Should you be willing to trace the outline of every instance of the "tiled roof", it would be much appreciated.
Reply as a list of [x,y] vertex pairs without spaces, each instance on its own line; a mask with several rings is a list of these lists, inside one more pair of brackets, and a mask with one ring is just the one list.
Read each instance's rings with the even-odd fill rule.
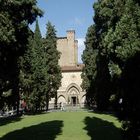
[[67,39],[67,37],[57,37],[57,39]]
[[62,66],[61,68],[62,72],[71,72],[78,71],[82,71],[82,70],[84,66],[84,64],[79,64],[75,66]]

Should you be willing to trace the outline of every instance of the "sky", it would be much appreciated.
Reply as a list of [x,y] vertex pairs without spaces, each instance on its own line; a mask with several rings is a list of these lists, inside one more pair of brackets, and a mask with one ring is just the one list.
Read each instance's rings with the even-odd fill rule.
[[[49,20],[53,26],[54,25],[57,32],[57,36],[60,37],[65,37],[66,35],[66,31],[69,30],[75,30],[76,41],[77,39],[78,41],[78,62],[82,64],[81,55],[85,47],[84,44],[84,42],[88,27],[93,24],[93,18],[94,14],[93,7],[94,0],[37,0],[38,2],[38,7],[43,10],[44,13],[43,17],[39,18],[39,24],[41,32],[43,37],[45,37],[46,31],[46,25]],[[34,24],[30,26],[33,31],[35,26]]]

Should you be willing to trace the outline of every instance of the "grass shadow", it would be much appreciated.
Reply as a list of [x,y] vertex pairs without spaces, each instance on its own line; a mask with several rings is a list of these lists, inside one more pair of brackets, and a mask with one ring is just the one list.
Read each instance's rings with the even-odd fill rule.
[[92,117],[86,117],[84,121],[84,122],[86,125],[86,127],[84,128],[87,132],[87,133],[91,138],[91,140],[122,140],[122,134],[121,129],[117,128],[112,122],[110,122],[94,117],[90,118]]
[[7,134],[1,138],[0,139],[1,140],[11,140],[9,139],[18,140],[56,140],[54,139],[58,136],[56,135],[61,135],[62,131],[63,123],[63,121],[55,120],[53,121],[51,121],[28,127],[22,128],[24,129],[14,131]]
[[4,118],[0,118],[0,126],[1,126],[11,123],[17,122],[22,120],[22,117],[16,116],[11,116]]
[[110,111],[104,111],[92,110],[88,110],[89,113],[99,114],[104,115],[109,115],[115,117],[116,117],[116,112]]

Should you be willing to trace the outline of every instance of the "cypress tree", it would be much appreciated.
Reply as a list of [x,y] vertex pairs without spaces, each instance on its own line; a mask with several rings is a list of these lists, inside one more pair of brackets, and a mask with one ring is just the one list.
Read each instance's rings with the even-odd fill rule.
[[23,56],[21,56],[19,61],[20,67],[19,83],[19,86],[21,91],[23,95],[21,95],[21,100],[25,100],[27,104],[27,106],[29,109],[31,105],[30,104],[30,93],[32,92],[33,86],[32,87],[33,83],[32,74],[33,72],[31,68],[32,68],[32,64],[31,60],[34,58],[32,57],[33,51],[33,34],[31,34],[28,40],[29,40],[28,43],[27,48]]
[[38,20],[36,20],[36,25],[33,41],[32,55],[31,64],[32,78],[33,82],[32,85],[33,83],[33,88],[30,99],[31,99],[31,104],[32,102],[35,110],[36,112],[38,108],[39,110],[42,101],[40,100],[42,100],[43,92],[42,85],[43,87],[42,83],[44,80],[44,74],[42,70],[43,69],[44,53],[44,49],[43,45],[42,38],[38,23]]
[[46,94],[46,108],[48,111],[48,107],[49,99],[52,97],[56,97],[57,95],[57,91],[61,84],[61,80],[62,76],[61,73],[61,69],[58,63],[58,62],[60,58],[60,54],[57,49],[57,45],[56,42],[57,44],[56,40],[57,42],[56,32],[54,26],[53,27],[49,21],[47,24],[47,31],[45,40],[44,44],[45,46],[45,50],[46,56],[45,54],[46,59],[47,79],[47,86],[48,88]]
[[[127,134],[126,139],[138,139],[139,132],[140,126],[140,115],[139,117],[140,107],[138,95],[140,91],[139,84],[138,85],[140,76],[139,72],[140,68],[139,64],[140,56],[140,4],[138,0],[116,0],[118,1],[112,0],[98,0],[94,5],[95,12],[94,21],[96,40],[97,53],[96,60],[96,79],[94,83],[96,87],[96,98],[98,109],[104,110],[108,107],[110,95],[115,94],[115,96],[111,96],[110,100],[115,100],[117,107],[119,110],[119,118],[123,123],[123,127]],[[87,63],[85,60],[85,70],[87,67]],[[84,87],[90,86],[92,84],[88,84]],[[119,98],[122,98],[121,102],[119,102]]]
[[107,1],[103,0],[101,1],[99,1],[94,4],[95,15],[94,17],[96,41],[96,47],[98,51],[96,58],[96,71],[97,69],[96,76],[96,80],[94,85],[96,88],[95,96],[97,104],[97,108],[100,110],[107,110],[109,106],[109,98],[111,93],[110,88],[111,84],[110,80],[110,76],[108,67],[109,59],[107,54],[106,49],[104,46],[104,41],[103,39],[107,33],[108,30],[114,21],[113,13],[112,4],[113,2],[110,0]]
[[83,80],[82,84],[82,88],[86,90],[86,100],[88,107],[91,107],[95,104],[93,103],[95,100],[95,84],[97,69],[96,63],[97,51],[96,43],[97,39],[96,41],[95,26],[93,25],[91,25],[88,29],[86,36],[85,45],[85,50],[83,51],[82,60],[85,65],[84,69],[83,67],[82,75],[81,75]]
[[38,20],[36,20],[36,25],[34,34],[30,36],[29,40],[29,44],[27,49],[24,55],[25,56],[21,58],[21,73],[20,78],[21,86],[24,92],[24,97],[28,106],[28,108],[35,112],[40,109],[41,105],[44,101],[43,100],[43,89],[45,85],[46,87],[46,83],[44,82],[45,76],[43,72],[44,72],[43,70],[45,66],[43,65],[44,63],[44,50],[43,43],[42,39],[41,34],[38,23]]
[[127,0],[124,4],[124,8],[123,13],[116,25],[114,29],[112,28],[109,30],[107,36],[105,37],[105,41],[111,61],[119,68],[114,71],[115,75],[120,71],[119,81],[121,84],[119,87],[120,96],[123,100],[123,101],[120,108],[119,117],[123,122],[123,128],[129,132],[128,135],[127,139],[138,139],[138,132],[140,120],[139,112],[140,110],[139,106],[140,106],[138,99],[138,93],[140,90],[139,86],[138,86],[140,75],[138,71],[140,70],[139,68],[140,66],[139,64],[140,56],[140,7],[138,3],[136,1],[132,0]]

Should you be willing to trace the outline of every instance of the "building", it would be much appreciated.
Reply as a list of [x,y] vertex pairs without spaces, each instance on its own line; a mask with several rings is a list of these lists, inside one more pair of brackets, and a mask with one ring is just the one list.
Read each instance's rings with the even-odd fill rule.
[[[59,62],[60,67],[61,65],[62,73],[62,77],[61,86],[58,90],[57,101],[58,103],[62,102],[65,104],[70,105],[74,105],[78,104],[81,106],[84,104],[85,100],[85,92],[82,90],[81,85],[82,81],[81,76],[83,65],[84,64],[78,64],[78,42],[79,41],[75,40],[75,31],[73,30],[68,30],[67,32],[67,36],[65,37],[59,37],[57,41],[57,48],[61,55]],[[53,102],[53,101],[54,100],[50,101]]]

